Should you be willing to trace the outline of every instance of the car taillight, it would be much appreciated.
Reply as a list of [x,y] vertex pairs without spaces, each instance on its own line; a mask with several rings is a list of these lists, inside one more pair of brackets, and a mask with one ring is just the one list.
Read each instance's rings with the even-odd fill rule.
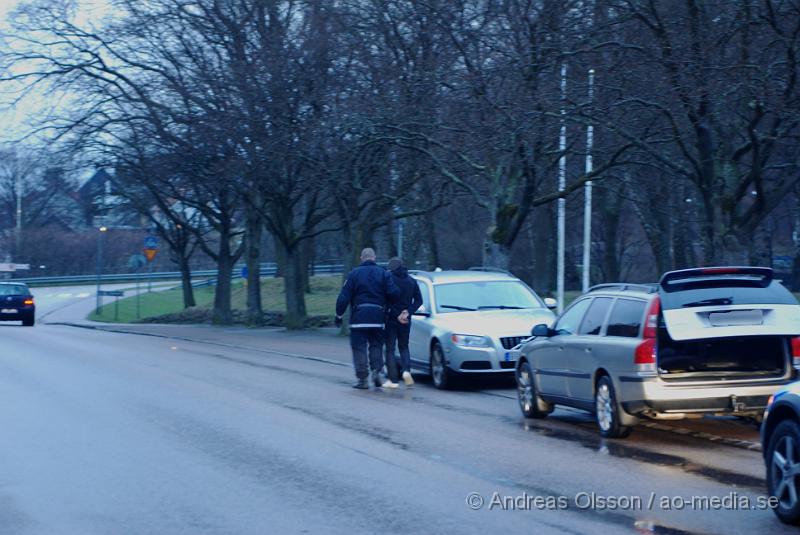
[[636,348],[634,356],[634,362],[639,372],[651,373],[655,373],[656,369],[657,338],[658,318],[660,310],[660,299],[657,295],[652,301],[645,317],[645,322],[643,332],[643,340]]
[[793,337],[791,340],[791,345],[793,364],[794,368],[800,370],[800,337]]
[[32,299],[27,299],[25,300],[24,301],[24,305],[32,305],[34,304],[34,300]]

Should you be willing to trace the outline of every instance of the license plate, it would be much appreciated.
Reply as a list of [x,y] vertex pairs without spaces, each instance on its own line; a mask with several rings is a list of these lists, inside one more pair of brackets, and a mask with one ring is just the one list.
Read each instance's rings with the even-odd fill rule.
[[16,309],[11,309],[5,308],[0,310],[0,313],[9,314],[13,314],[18,313],[18,310]]
[[506,362],[508,362],[512,360],[511,356],[511,352],[507,352],[509,351],[505,352],[505,357],[504,357]]
[[717,327],[734,326],[763,325],[763,314],[761,310],[734,310],[726,312],[713,312],[709,314],[709,321],[711,325]]

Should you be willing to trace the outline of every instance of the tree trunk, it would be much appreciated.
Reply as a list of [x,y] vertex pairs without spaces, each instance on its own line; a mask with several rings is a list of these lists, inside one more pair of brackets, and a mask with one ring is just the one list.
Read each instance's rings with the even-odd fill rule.
[[534,208],[533,218],[533,240],[532,249],[533,271],[532,281],[534,290],[544,295],[551,294],[555,286],[556,245],[555,240],[556,234],[554,226],[555,217],[552,204]]
[[276,268],[275,277],[279,278],[284,276],[286,260],[285,255],[285,251],[284,247],[278,238],[273,235],[273,239],[275,254],[275,258]]
[[285,250],[285,259],[286,257],[284,280],[286,304],[287,308],[285,319],[285,324],[288,329],[303,329],[307,315],[305,300],[305,291],[303,279],[303,273],[306,269],[303,263],[303,255],[296,244],[291,250]]
[[489,233],[484,240],[483,257],[483,266],[489,267],[493,267],[501,269],[508,270],[510,262],[510,248],[505,245],[494,242],[492,236],[492,229],[490,228]]
[[182,289],[184,308],[194,307],[196,304],[191,278],[191,269],[189,263],[189,258],[186,258],[185,251],[178,255],[179,263],[179,267],[181,274]]
[[246,321],[249,326],[264,326],[264,315],[261,296],[260,266],[261,256],[261,244],[263,232],[263,225],[261,219],[254,209],[247,214],[246,243],[247,287],[246,291],[247,303],[247,316]]
[[302,280],[304,292],[310,295],[311,291],[310,278],[313,274],[313,265],[315,261],[315,242],[313,238],[303,240],[301,247],[303,268],[302,273]]
[[232,324],[231,295],[231,282],[234,260],[230,253],[229,234],[226,232],[220,234],[220,242],[217,262],[218,270],[213,309],[212,320],[214,324],[227,325]]
[[430,267],[430,269],[434,269],[437,267],[441,267],[440,257],[436,232],[436,227],[434,213],[431,211],[427,211],[424,216],[425,225],[424,225],[428,248]]

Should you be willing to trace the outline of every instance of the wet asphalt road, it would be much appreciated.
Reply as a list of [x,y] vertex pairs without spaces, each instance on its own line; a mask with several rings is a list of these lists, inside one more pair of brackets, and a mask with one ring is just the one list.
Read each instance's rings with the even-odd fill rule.
[[[36,291],[41,323],[32,329],[0,324],[0,534],[293,533],[791,533],[766,510],[742,510],[744,499],[754,504],[763,493],[763,464],[758,452],[655,429],[640,428],[626,441],[600,441],[588,416],[563,409],[544,422],[523,419],[509,389],[494,383],[481,383],[461,391],[439,392],[423,381],[412,389],[356,391],[350,388],[352,373],[323,338],[291,338],[293,352],[237,348],[219,344],[84,329],[46,323],[82,317],[91,305],[81,288],[56,292]],[[741,501],[737,510],[700,510],[689,503],[693,497]],[[618,508],[591,502],[591,497],[624,501]],[[505,508],[490,505],[499,500],[518,499]],[[523,503],[528,499],[528,510],[508,510]],[[676,510],[664,510],[665,500],[671,501]],[[287,342],[276,333],[277,345]]]

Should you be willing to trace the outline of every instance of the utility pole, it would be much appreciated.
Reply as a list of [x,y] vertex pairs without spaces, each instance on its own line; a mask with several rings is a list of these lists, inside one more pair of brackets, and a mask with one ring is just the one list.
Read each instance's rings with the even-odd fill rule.
[[97,267],[96,290],[96,313],[99,314],[102,305],[101,286],[102,269],[103,263],[102,259],[103,253],[103,235],[108,229],[105,225],[101,225],[98,229],[97,254]]
[[23,197],[22,190],[23,186],[21,173],[18,168],[15,180],[16,198],[16,209],[15,250],[15,256],[19,257],[21,251],[22,233],[22,201]]
[[[565,215],[566,201],[564,197],[559,197],[557,207],[557,232],[558,236],[557,255],[557,310],[559,314],[564,310],[565,273]],[[566,187],[566,112],[565,108],[566,102],[567,64],[562,62],[560,87],[561,93],[561,125],[559,139],[559,149],[560,153],[558,173],[558,190],[560,194]]]
[[[591,244],[592,222],[592,181],[588,181],[585,185],[584,189],[585,195],[584,216],[583,256],[582,287],[582,291],[587,292],[590,286],[591,264]],[[592,152],[593,146],[593,124],[590,122],[587,127],[585,173],[588,176],[593,170]],[[588,98],[590,107],[593,102],[593,97],[594,69],[588,70]]]

